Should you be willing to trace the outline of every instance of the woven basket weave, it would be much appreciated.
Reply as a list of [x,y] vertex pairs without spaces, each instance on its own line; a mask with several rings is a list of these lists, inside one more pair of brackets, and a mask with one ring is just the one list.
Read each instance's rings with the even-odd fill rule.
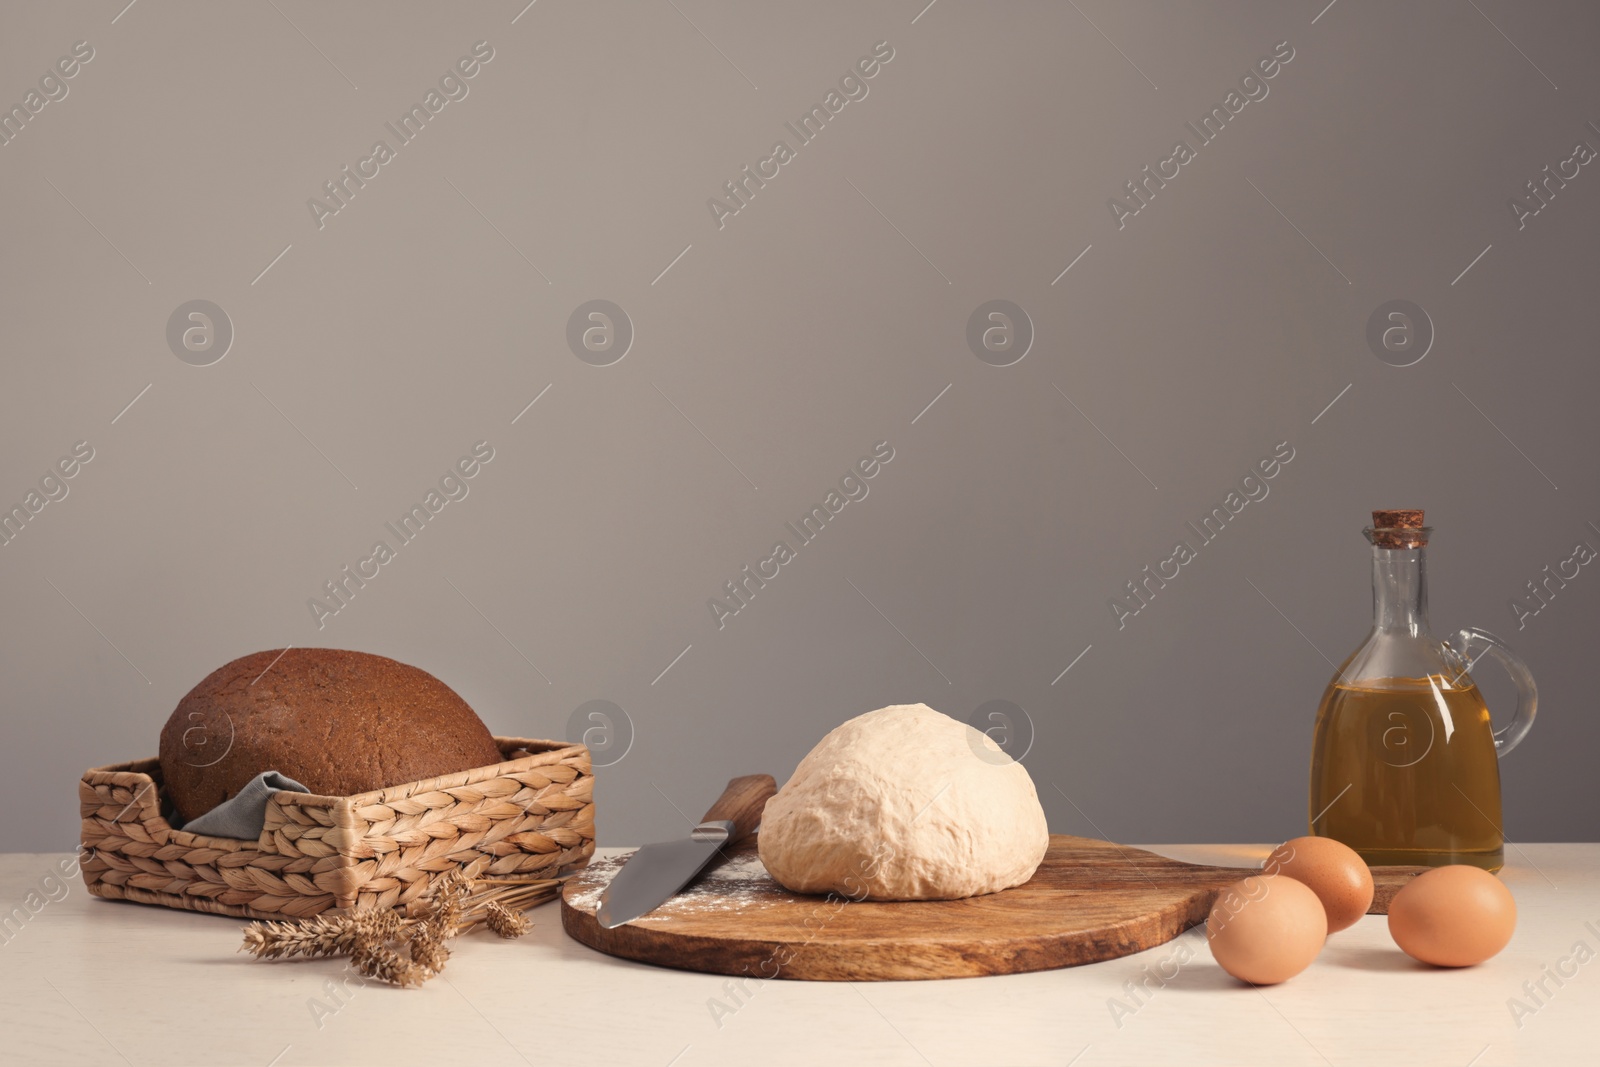
[[263,831],[255,841],[194,834],[172,828],[161,812],[161,773],[156,758],[86,770],[79,785],[84,879],[90,894],[234,916],[276,920],[305,918],[333,908],[401,907],[417,899],[446,871],[471,864],[482,877],[534,880],[556,876],[586,865],[594,850],[593,776],[587,748],[561,742],[496,737],[506,762],[347,797],[327,797],[281,790],[269,797]]

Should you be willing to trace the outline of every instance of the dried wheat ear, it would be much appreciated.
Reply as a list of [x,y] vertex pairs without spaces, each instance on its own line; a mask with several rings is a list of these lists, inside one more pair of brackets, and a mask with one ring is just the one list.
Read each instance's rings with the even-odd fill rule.
[[448,941],[482,924],[502,938],[519,938],[532,924],[523,912],[555,898],[564,880],[510,881],[479,879],[457,868],[440,877],[422,901],[411,906],[405,916],[391,909],[365,909],[334,916],[321,916],[298,922],[253,922],[245,927],[242,949],[263,960],[349,956],[353,967],[362,975],[402,987],[418,986],[444,969],[450,954]]

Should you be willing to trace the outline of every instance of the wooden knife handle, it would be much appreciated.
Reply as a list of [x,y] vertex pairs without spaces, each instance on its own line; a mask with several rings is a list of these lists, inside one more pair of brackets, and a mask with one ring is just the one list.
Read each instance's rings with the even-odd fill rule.
[[722,794],[706,813],[702,821],[706,822],[727,820],[734,823],[734,829],[726,844],[730,846],[749,836],[759,824],[765,804],[778,790],[773,776],[765,774],[738,777],[730,780]]

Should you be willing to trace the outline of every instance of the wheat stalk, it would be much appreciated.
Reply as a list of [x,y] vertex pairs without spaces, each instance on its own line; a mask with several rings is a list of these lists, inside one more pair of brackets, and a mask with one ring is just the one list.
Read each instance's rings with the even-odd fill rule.
[[431,973],[420,967],[416,963],[383,945],[373,944],[364,944],[353,954],[352,961],[358,973],[403,987],[420,986]]
[[472,871],[457,868],[440,877],[406,917],[391,909],[366,909],[335,916],[320,916],[298,922],[255,922],[244,927],[242,949],[263,960],[349,956],[360,974],[403,987],[418,986],[444,968],[450,955],[448,941],[483,924],[503,939],[520,937],[532,924],[523,912],[555,898],[565,879],[526,881],[474,878]]
[[485,921],[492,931],[502,938],[511,939],[521,936],[530,924],[526,916],[520,912],[511,910],[497,900],[491,900],[485,904]]
[[260,958],[268,959],[301,957],[316,958],[346,954],[351,951],[362,928],[362,919],[355,914],[331,917],[321,916],[302,922],[269,922],[255,923],[245,928],[243,948]]

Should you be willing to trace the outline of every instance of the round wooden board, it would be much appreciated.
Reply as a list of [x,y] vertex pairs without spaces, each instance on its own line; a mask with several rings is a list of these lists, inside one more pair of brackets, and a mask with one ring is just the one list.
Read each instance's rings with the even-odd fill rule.
[[[774,883],[761,865],[753,840],[711,865],[696,882],[650,914],[607,931],[594,918],[600,895],[627,856],[598,859],[565,886],[561,906],[563,928],[575,940],[610,955],[681,969],[762,978],[836,981],[950,978],[1026,972],[1103,961],[1156,947],[1205,919],[1219,890],[1255,870],[1194,865],[1100,840],[1053,834],[1045,859],[1029,883],[999,893],[951,901],[875,902],[793,894]],[[1380,890],[1373,911],[1382,911],[1398,887],[1421,869],[1380,867],[1374,874]]]

